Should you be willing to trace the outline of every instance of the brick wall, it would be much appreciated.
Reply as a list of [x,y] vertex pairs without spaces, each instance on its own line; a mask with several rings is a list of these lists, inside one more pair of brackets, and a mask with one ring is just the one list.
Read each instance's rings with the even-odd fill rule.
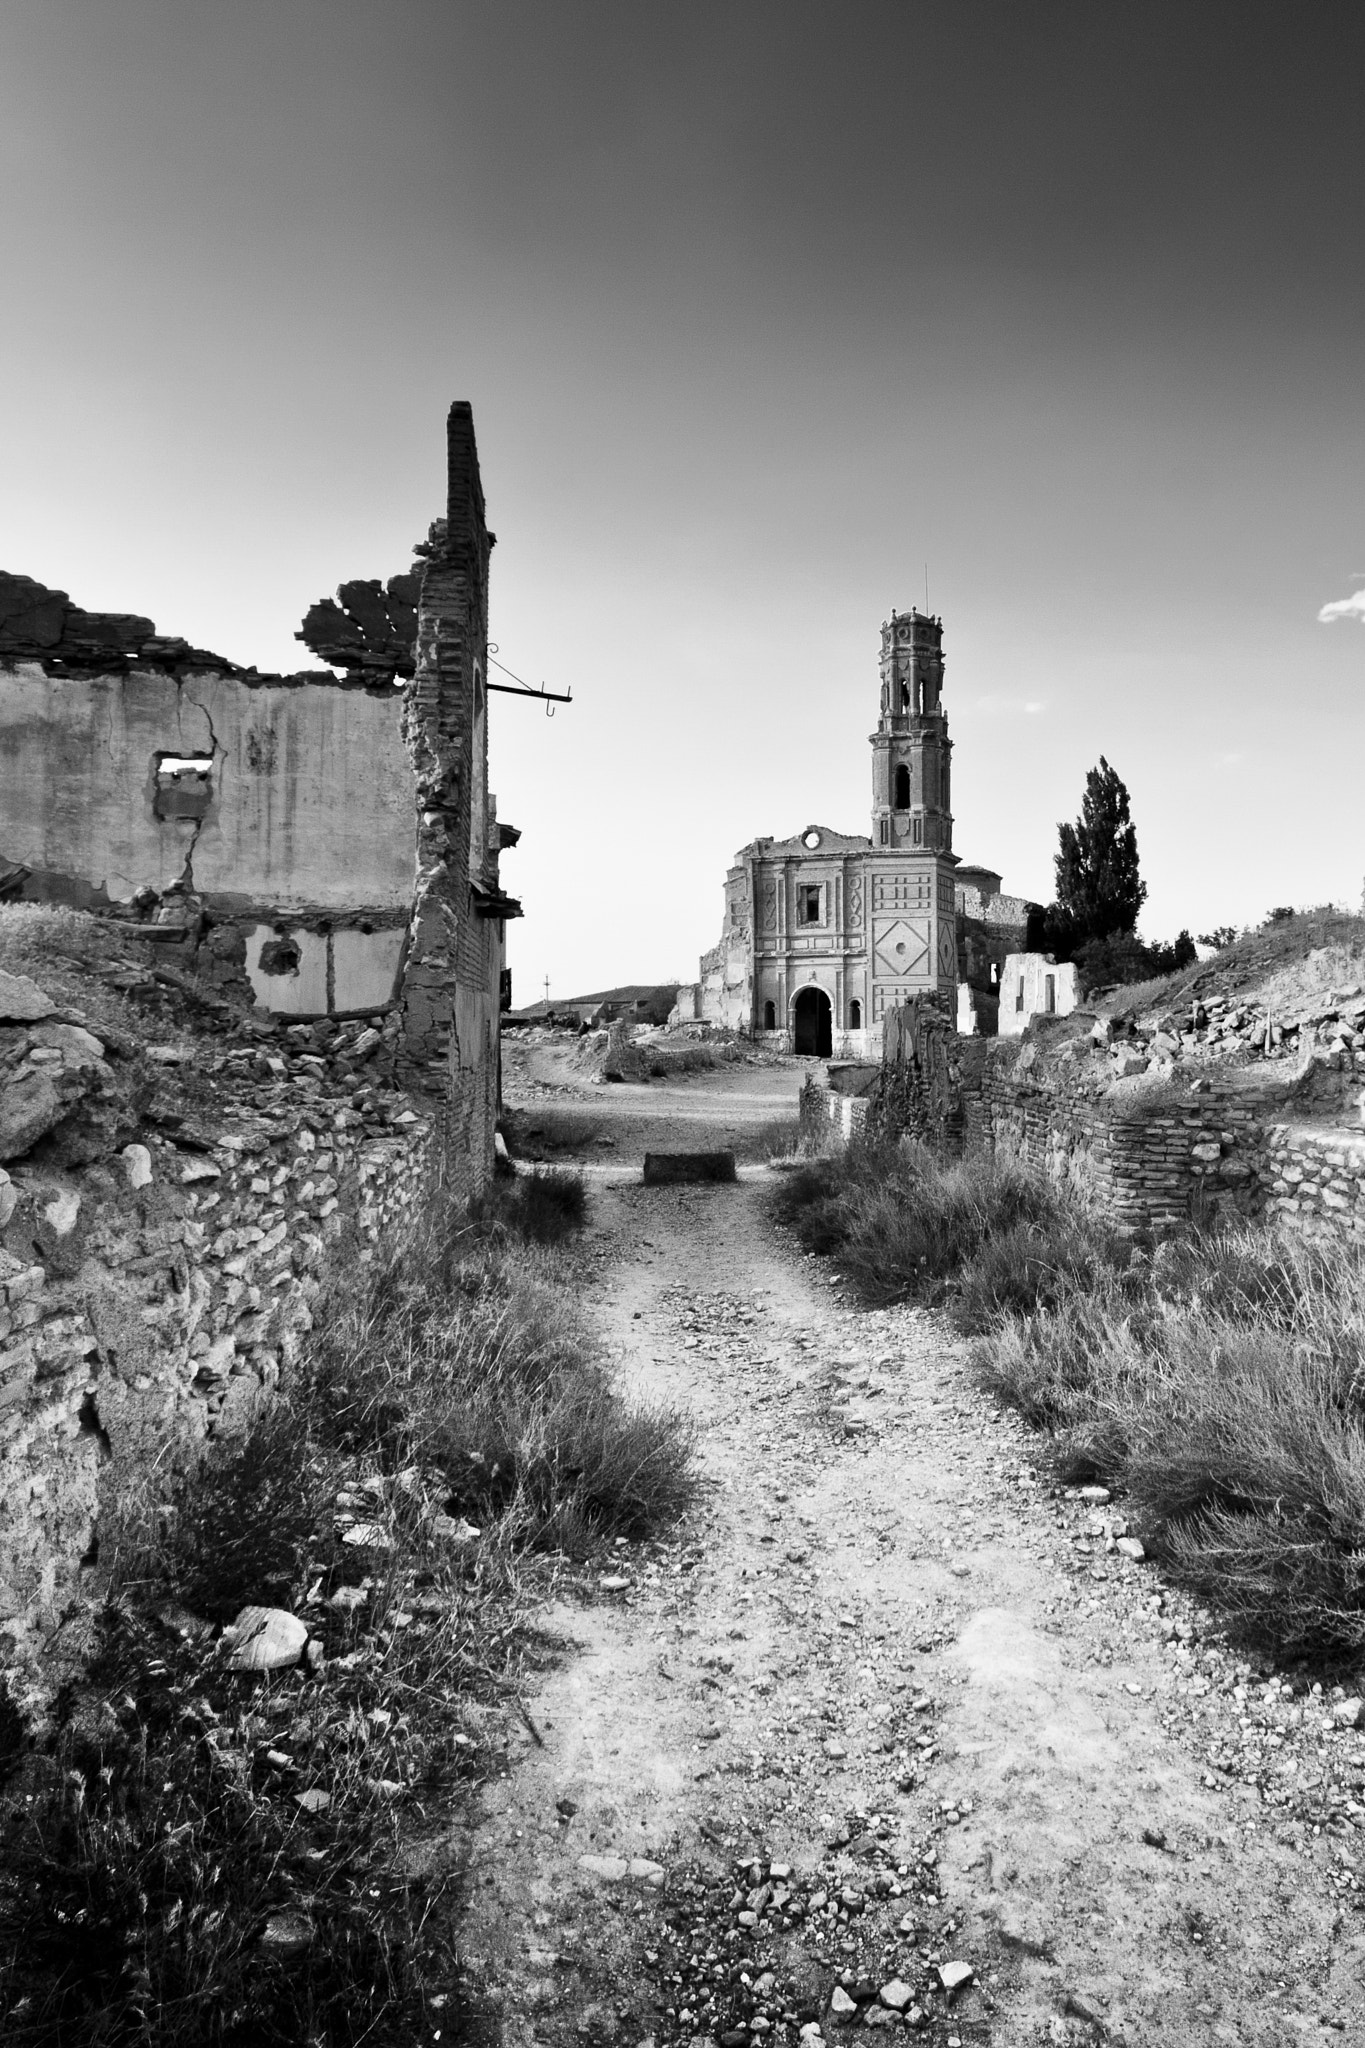
[[1161,1232],[1201,1215],[1258,1213],[1263,1206],[1262,1183],[1265,1127],[1256,1108],[1213,1089],[1183,1102],[1162,1099],[1145,1103],[1140,1096],[1119,1102],[1088,1092],[1066,1071],[1019,1076],[992,1046],[981,1064],[976,1112],[969,1120],[969,1143],[1020,1160],[1066,1188],[1072,1196],[1128,1233]]
[[418,612],[416,673],[405,694],[404,729],[412,764],[416,819],[416,873],[408,955],[401,993],[402,1073],[411,1086],[441,1091],[439,1130],[448,1181],[462,1198],[478,1194],[491,1171],[496,1113],[502,923],[487,910],[498,889],[496,853],[489,849],[487,825],[487,620],[489,547],[471,409],[457,402],[448,415],[448,515],[431,528]]

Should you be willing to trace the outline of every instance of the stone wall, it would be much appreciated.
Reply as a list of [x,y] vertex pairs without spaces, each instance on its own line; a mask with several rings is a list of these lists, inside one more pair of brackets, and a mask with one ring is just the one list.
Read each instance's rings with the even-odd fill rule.
[[0,1194],[0,1537],[0,1644],[22,1654],[51,1626],[97,1560],[100,1506],[112,1491],[170,1479],[214,1436],[235,1430],[296,1363],[328,1257],[350,1236],[347,1256],[366,1257],[401,1240],[439,1162],[435,1117],[419,1115],[396,1096],[369,1112],[294,1084],[291,1101],[238,1105],[212,1143],[190,1150],[153,1131],[112,1158],[75,1170],[15,1164]]
[[1127,1234],[1160,1234],[1196,1217],[1223,1214],[1254,1215],[1265,1206],[1262,1193],[1265,1126],[1258,1107],[1214,1089],[1182,1101],[1163,1092],[1152,1097],[1136,1091],[1119,1099],[1088,1092],[1073,1073],[1020,1073],[1002,1048],[989,1047],[981,1064],[968,1117],[968,1148],[984,1146],[1046,1174],[1080,1202]]
[[947,1157],[987,1150],[1044,1174],[1085,1207],[1128,1236],[1159,1236],[1197,1221],[1255,1217],[1301,1233],[1365,1243],[1365,1131],[1319,1122],[1287,1122],[1284,1093],[1251,1092],[1205,1080],[1193,1087],[1148,1084],[1140,1077],[1107,1085],[1088,1067],[1089,1041],[1074,1039],[1052,1046],[962,1039],[928,1005],[912,1005],[892,1014],[879,1084],[855,1098],[813,1081],[802,1091],[802,1136],[810,1146],[875,1130],[924,1142]]
[[1329,1236],[1365,1243],[1365,1132],[1300,1124],[1277,1124],[1267,1128],[1262,1180],[1267,1217],[1283,1226],[1310,1235]]
[[1208,1082],[1195,1093],[1128,1083],[1096,1095],[1073,1063],[1013,1060],[1007,1048],[988,1048],[968,1111],[968,1142],[1033,1165],[1127,1234],[1160,1234],[1189,1222],[1223,1216],[1258,1218],[1302,1234],[1365,1241],[1365,1132],[1330,1123],[1289,1122],[1283,1094],[1253,1093]]

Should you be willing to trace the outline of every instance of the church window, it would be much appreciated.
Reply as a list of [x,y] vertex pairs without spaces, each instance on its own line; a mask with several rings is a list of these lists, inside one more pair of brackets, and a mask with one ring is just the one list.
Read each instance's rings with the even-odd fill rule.
[[1016,1013],[1023,1013],[1025,1006],[1025,977],[1019,976],[1018,981],[1015,1004]]
[[911,798],[911,781],[909,767],[903,763],[897,766],[895,772],[895,789],[894,808],[903,810],[910,808]]
[[801,923],[816,924],[821,921],[820,885],[802,885],[799,890],[798,916]]
[[1044,977],[1044,1007],[1047,1014],[1055,1014],[1055,975],[1049,974]]
[[849,1028],[853,1030],[860,1030],[862,1022],[860,1000],[854,999],[849,1003]]
[[764,1002],[763,1011],[763,1027],[765,1031],[774,1031],[776,1027],[776,1011],[774,1002],[770,1000]]
[[900,682],[900,709],[904,712],[910,709],[910,696],[909,685],[904,681]]
[[919,817],[915,817],[913,821],[912,833],[913,841],[916,845],[921,844],[921,821]]
[[889,843],[889,821],[883,817],[880,821],[880,842],[884,845]]

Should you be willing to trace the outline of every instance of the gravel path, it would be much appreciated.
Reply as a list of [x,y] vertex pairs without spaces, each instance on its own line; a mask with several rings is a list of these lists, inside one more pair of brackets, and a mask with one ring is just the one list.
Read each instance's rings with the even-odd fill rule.
[[477,1993],[510,2044],[711,2041],[835,2042],[870,2024],[938,2043],[1250,2043],[1365,2037],[1365,1919],[1360,1915],[1365,1732],[1337,1728],[1330,1698],[1287,1698],[1207,1639],[1201,1615],[1115,1548],[1121,1507],[1057,1494],[1032,1468],[1035,1439],[972,1389],[962,1352],[931,1313],[859,1311],[766,1220],[760,1166],[729,1187],[644,1189],[632,1161],[645,1144],[683,1144],[793,1103],[802,1069],[735,1070],[688,1084],[685,1122],[656,1088],[579,1090],[548,1051],[521,1081],[539,1104],[558,1089],[573,1112],[609,1120],[618,1140],[611,1166],[592,1166],[593,1312],[629,1390],[684,1405],[698,1421],[706,1495],[677,1543],[624,1548],[590,1601],[552,1609],[545,1622],[578,1646],[530,1704],[544,1741],[488,1790],[469,1852],[474,1902],[464,1940]]

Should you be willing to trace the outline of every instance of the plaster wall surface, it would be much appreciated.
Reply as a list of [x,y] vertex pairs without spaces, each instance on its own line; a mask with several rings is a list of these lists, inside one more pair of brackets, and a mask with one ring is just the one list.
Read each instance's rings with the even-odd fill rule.
[[[79,878],[92,894],[122,901],[144,886],[160,890],[186,877],[205,901],[242,910],[256,905],[273,917],[337,909],[407,910],[413,885],[412,780],[402,733],[400,692],[295,682],[274,687],[211,671],[180,677],[151,669],[85,676],[49,676],[38,662],[25,662],[0,674],[0,857],[50,876]],[[212,756],[212,793],[204,817],[157,815],[157,759],[166,754]]]
[[1079,1001],[1075,963],[1056,963],[1044,954],[1016,952],[1006,955],[1001,975],[998,1032],[1002,1038],[1019,1037],[1035,1016],[1067,1016],[1075,1010]]

